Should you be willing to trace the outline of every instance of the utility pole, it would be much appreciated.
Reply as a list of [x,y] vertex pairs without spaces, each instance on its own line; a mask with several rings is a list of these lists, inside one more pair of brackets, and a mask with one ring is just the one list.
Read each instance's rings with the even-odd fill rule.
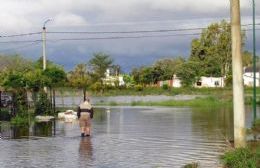
[[[43,70],[46,70],[46,26],[44,26],[48,23],[47,22],[51,21],[51,19],[47,19],[44,23],[43,25],[42,36],[42,52],[43,66]],[[45,85],[44,90],[46,94],[47,92],[47,88]]]
[[42,32],[42,55],[43,59],[42,57],[43,61],[43,70],[47,69],[46,68],[46,28],[44,25]]
[[253,119],[255,123],[256,117],[256,43],[255,34],[256,36],[255,31],[255,0],[252,0],[253,16],[253,75],[254,79],[253,82],[254,80],[253,91]]
[[47,19],[44,23],[43,25],[42,36],[42,50],[43,64],[43,70],[47,69],[46,68],[46,26],[44,26],[48,23],[47,22],[51,21],[51,19]]
[[245,132],[245,113],[244,98],[243,77],[242,61],[241,44],[242,46],[241,37],[241,31],[240,10],[240,0],[230,0],[231,4],[231,19],[232,51],[232,64],[233,86],[233,102],[234,124],[234,144],[236,148],[241,147],[245,147],[246,145]]

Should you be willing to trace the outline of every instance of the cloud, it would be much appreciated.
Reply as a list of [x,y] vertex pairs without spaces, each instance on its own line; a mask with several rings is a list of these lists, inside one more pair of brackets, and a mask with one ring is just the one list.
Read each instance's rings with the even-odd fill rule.
[[[42,26],[44,21],[50,17],[54,20],[47,25],[47,31],[119,31],[169,29],[185,28],[204,27],[213,22],[217,22],[223,19],[229,19],[230,15],[230,0],[108,0],[9,0],[0,0],[0,28],[1,34],[14,34],[41,31]],[[188,56],[190,49],[190,41],[195,36],[176,36],[174,37],[109,40],[70,41],[51,42],[51,39],[68,38],[78,38],[116,36],[123,36],[121,35],[109,35],[105,34],[97,35],[82,34],[76,35],[58,34],[60,35],[47,34],[47,50],[48,58],[52,59],[56,62],[71,67],[70,61],[75,64],[83,59],[89,59],[94,52],[102,51],[111,55],[116,61],[120,62],[129,68],[137,64],[138,59],[138,65],[151,63],[154,60],[163,56]],[[240,0],[241,8],[242,24],[252,23],[252,0]],[[41,44],[36,47],[32,46],[22,50],[16,50],[16,52],[37,57],[41,54]],[[256,3],[257,23],[260,23],[260,4]],[[0,51],[10,47],[6,45],[0,45]],[[36,39],[41,39],[41,35],[35,36],[29,38]],[[248,38],[247,44],[250,44],[252,38]],[[25,40],[24,36],[18,40]],[[177,34],[175,32],[167,33],[168,34]],[[184,33],[193,33],[191,32],[181,32]],[[2,41],[8,39],[0,39]],[[250,49],[251,45],[247,45]]]
[[60,13],[54,17],[54,22],[53,20],[54,24],[52,25],[57,26],[65,26],[82,25],[80,24],[84,25],[87,25],[87,23],[85,19],[81,16],[75,14],[69,13]]

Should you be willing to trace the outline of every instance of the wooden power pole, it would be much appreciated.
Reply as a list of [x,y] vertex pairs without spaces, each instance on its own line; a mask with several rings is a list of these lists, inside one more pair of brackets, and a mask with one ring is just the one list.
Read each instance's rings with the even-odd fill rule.
[[241,48],[242,44],[241,39],[241,31],[240,10],[240,0],[230,0],[231,4],[231,16],[232,48],[232,63],[233,85],[233,102],[234,124],[234,144],[236,148],[241,147],[245,147],[246,145],[245,130],[245,115],[244,96],[243,79],[242,58],[242,52]]

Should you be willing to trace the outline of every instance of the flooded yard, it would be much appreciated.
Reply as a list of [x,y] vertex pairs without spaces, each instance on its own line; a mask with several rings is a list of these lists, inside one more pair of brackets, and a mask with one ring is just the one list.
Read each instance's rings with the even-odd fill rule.
[[[226,139],[232,139],[233,133],[232,109],[228,108],[210,109],[182,108],[137,107],[101,107],[95,109],[95,115],[92,124],[92,136],[81,138],[78,122],[68,123],[60,121],[45,123],[34,123],[29,129],[13,128],[6,122],[1,122],[0,157],[0,165],[4,168],[26,167],[35,168],[57,167],[70,168],[97,167],[126,168],[141,167],[145,168],[156,167],[181,167],[188,163],[195,162],[199,162],[201,167],[217,167],[219,164],[219,157],[223,152],[226,146]],[[246,113],[248,126],[250,126],[252,115],[249,108]]]

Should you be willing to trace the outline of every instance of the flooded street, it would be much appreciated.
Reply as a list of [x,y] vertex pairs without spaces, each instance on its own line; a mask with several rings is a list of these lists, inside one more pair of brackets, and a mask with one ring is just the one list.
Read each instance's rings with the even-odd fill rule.
[[[226,146],[226,139],[232,139],[233,133],[232,108],[208,109],[177,108],[137,107],[105,107],[95,109],[95,113],[92,125],[92,137],[81,138],[78,122],[70,123],[65,123],[61,120],[54,123],[45,123],[35,124],[26,130],[22,130],[11,128],[8,123],[1,123],[0,156],[0,167],[7,168],[23,167],[30,168],[39,167],[44,168],[48,167],[79,168],[84,167],[125,168],[142,167],[146,168],[155,167],[181,167],[188,163],[194,162],[198,161],[201,167],[217,167],[219,164],[218,158],[223,152]],[[247,111],[247,123],[250,127],[251,119],[250,108]]]

